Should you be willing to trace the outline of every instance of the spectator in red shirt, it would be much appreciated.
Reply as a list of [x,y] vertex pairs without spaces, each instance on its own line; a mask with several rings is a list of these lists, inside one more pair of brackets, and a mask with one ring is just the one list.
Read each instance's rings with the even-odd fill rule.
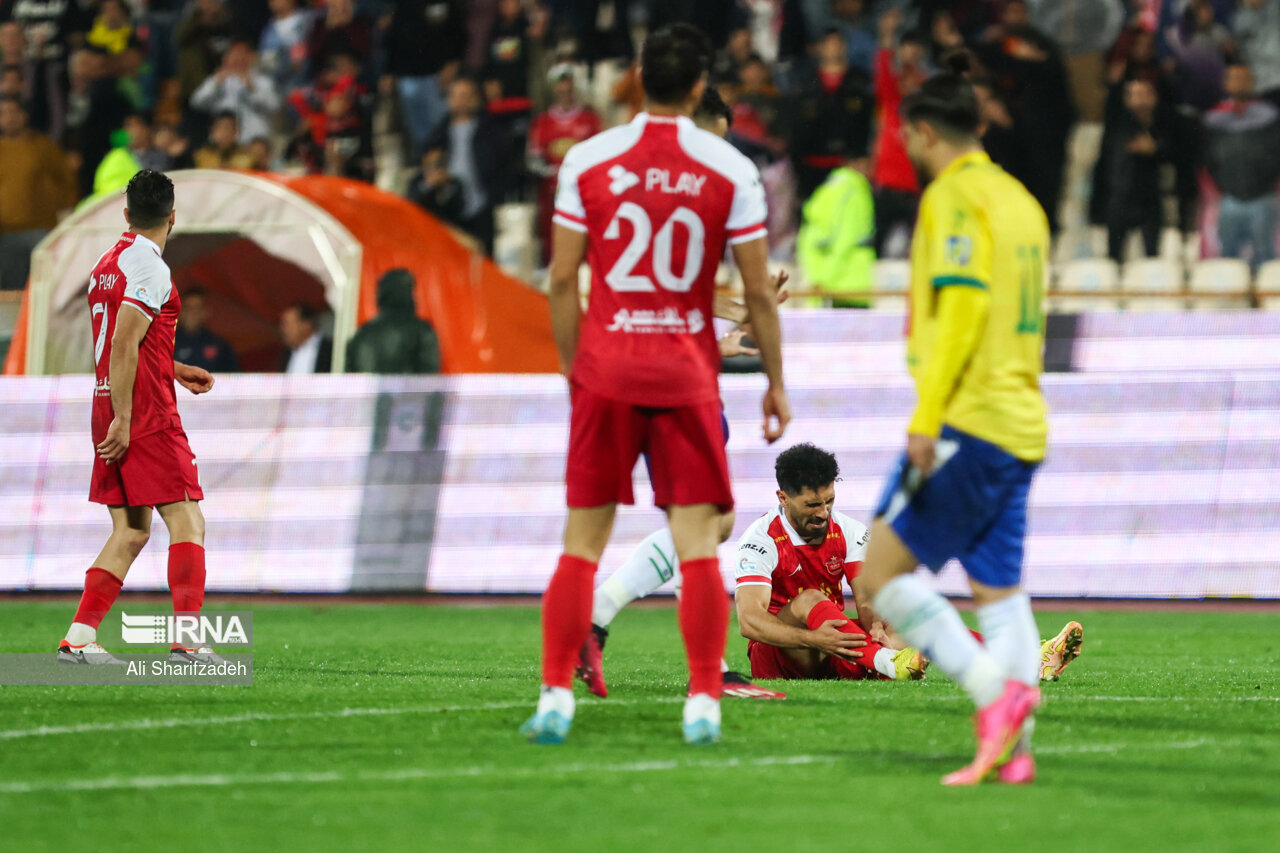
[[569,148],[599,132],[602,126],[600,116],[590,107],[583,104],[576,89],[573,67],[565,62],[554,66],[548,74],[554,91],[554,102],[546,111],[535,118],[530,130],[528,144],[528,162],[530,171],[540,178],[538,200],[538,233],[543,249],[543,264],[549,260],[551,223],[558,170]]
[[926,75],[925,63],[927,48],[922,39],[910,33],[897,35],[903,19],[901,12],[894,8],[879,18],[879,46],[873,63],[874,87],[879,113],[879,131],[873,147],[876,227],[876,251],[878,257],[904,256],[918,207],[920,191],[915,170],[907,156],[903,139],[900,106],[904,97],[917,89]]

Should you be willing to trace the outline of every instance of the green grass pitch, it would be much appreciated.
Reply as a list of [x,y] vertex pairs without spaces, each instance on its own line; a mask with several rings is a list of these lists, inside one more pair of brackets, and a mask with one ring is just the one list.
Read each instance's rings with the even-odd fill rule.
[[[971,758],[970,707],[956,687],[939,674],[922,683],[789,683],[787,702],[725,700],[723,744],[698,749],[682,745],[678,723],[684,674],[673,609],[626,610],[616,622],[605,657],[612,693],[608,700],[581,699],[571,741],[560,747],[531,747],[515,731],[533,708],[537,684],[538,618],[536,608],[280,603],[236,602],[255,613],[256,683],[251,687],[0,687],[0,847],[7,850],[446,851],[967,851],[1236,851],[1280,848],[1280,612],[1078,612],[1086,631],[1085,653],[1058,684],[1049,684],[1035,737],[1041,778],[1029,788],[943,789],[937,779]],[[52,652],[75,603],[0,601],[0,650]],[[745,669],[745,641],[733,636],[730,663]],[[1042,612],[1041,630],[1054,633],[1069,616]]]

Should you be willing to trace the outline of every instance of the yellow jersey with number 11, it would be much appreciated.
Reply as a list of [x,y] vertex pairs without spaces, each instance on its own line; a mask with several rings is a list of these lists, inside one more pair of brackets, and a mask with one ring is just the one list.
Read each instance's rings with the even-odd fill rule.
[[992,162],[984,151],[974,151],[957,158],[932,181],[923,194],[911,251],[912,268],[908,332],[908,365],[919,388],[931,357],[938,351],[936,306],[944,287],[977,287],[989,291],[989,307],[975,347],[943,409],[942,423],[996,445],[1017,458],[1033,463],[1044,458],[1047,435],[1047,409],[1038,383],[1043,364],[1044,315],[1042,307],[1050,234],[1044,210],[1021,183]]

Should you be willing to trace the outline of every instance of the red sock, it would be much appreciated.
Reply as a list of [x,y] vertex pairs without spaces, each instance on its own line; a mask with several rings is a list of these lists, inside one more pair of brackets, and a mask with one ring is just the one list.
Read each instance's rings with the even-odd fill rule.
[[170,546],[168,554],[168,580],[175,612],[200,612],[203,603],[206,576],[205,559],[205,549],[201,545],[194,543],[177,543]]
[[680,627],[684,640],[690,673],[690,695],[704,693],[718,699],[722,690],[722,676],[721,665],[724,655],[729,618],[726,596],[717,558],[711,557],[686,562],[681,565],[683,580],[678,610]]
[[73,622],[88,625],[96,629],[112,606],[122,588],[122,580],[111,573],[101,568],[95,567],[86,571],[84,590]]
[[857,677],[842,671],[858,665],[868,674],[875,676],[879,674],[874,665],[875,656],[884,646],[871,640],[861,624],[845,615],[834,602],[824,599],[812,608],[805,622],[810,630],[815,630],[825,622],[832,620],[845,620],[843,625],[836,626],[839,631],[864,637],[866,638],[866,645],[857,649],[863,654],[857,664],[841,660],[837,661],[837,668],[842,678]]
[[597,564],[569,555],[562,555],[543,597],[542,612],[543,655],[542,662],[543,684],[549,687],[571,688],[574,665],[589,633],[594,581]]

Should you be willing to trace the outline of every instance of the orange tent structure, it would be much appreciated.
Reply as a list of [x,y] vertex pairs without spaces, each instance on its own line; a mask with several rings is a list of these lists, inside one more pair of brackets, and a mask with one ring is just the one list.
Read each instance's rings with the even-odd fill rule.
[[[279,355],[274,326],[282,308],[298,301],[328,306],[334,313],[334,370],[343,368],[345,343],[357,326],[376,314],[376,282],[386,271],[403,266],[415,275],[418,314],[434,323],[441,343],[443,370],[449,373],[552,373],[558,368],[545,297],[468,251],[432,216],[403,199],[361,182],[322,176],[293,177],[200,170],[173,172],[179,216],[165,255],[180,291],[198,284],[210,294],[211,330],[228,338],[250,367],[272,369]],[[32,275],[4,370],[6,374],[92,372],[92,355],[85,290],[88,270],[124,227],[122,197],[111,196],[80,209],[51,232],[33,254]]]

